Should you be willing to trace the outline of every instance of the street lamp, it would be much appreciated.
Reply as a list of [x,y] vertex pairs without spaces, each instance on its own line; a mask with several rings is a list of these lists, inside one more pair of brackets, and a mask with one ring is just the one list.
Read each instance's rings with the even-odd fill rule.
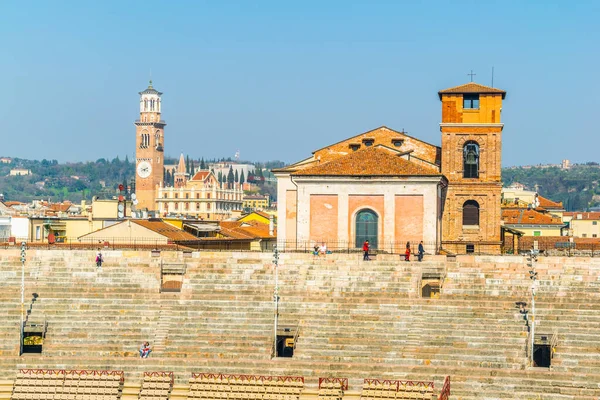
[[532,281],[531,292],[531,311],[530,315],[531,337],[531,366],[534,366],[534,351],[535,329],[535,303],[536,283],[538,274],[535,268],[538,253],[537,250],[531,250],[530,254],[528,258],[528,266],[530,267],[529,274]]
[[278,304],[279,300],[278,289],[278,267],[279,253],[276,245],[274,245],[273,262],[275,271],[275,282],[273,298],[274,300],[274,310],[275,314],[274,321],[274,341],[273,348],[274,352],[273,353],[275,358],[277,355],[277,338],[278,316]]
[[24,270],[25,272],[26,250],[26,242],[21,242],[21,257],[20,259],[22,264],[21,273],[22,271],[21,278],[21,312],[20,335],[20,356],[23,352],[23,339],[25,315],[24,308],[24,302],[25,280],[25,275]]

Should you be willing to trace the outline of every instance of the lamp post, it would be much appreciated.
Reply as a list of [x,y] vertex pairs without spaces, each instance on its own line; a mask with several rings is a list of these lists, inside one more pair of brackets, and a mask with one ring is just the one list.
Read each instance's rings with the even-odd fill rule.
[[277,355],[277,339],[278,317],[278,304],[279,300],[278,289],[278,267],[279,253],[276,245],[274,245],[273,262],[274,266],[275,278],[274,295],[273,293],[274,305],[274,335],[273,354],[275,358]]
[[22,272],[21,277],[21,312],[20,335],[20,351],[19,355],[23,354],[23,339],[25,315],[24,308],[24,302],[25,280],[25,275],[24,270],[25,272],[26,250],[26,242],[21,242],[21,262],[22,266],[21,271]]
[[531,329],[531,346],[530,350],[531,356],[531,366],[534,366],[534,351],[535,329],[535,298],[536,290],[537,272],[535,269],[535,264],[537,261],[537,254],[538,254],[536,250],[531,250],[528,266],[530,267],[529,274],[532,281],[531,294],[531,311],[530,315]]

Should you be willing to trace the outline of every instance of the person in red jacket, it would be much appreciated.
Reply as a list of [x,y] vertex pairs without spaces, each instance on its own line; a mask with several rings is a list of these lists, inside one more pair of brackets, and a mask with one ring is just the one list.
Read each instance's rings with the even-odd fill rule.
[[407,242],[406,246],[405,255],[405,261],[410,261],[410,256],[411,252],[410,247],[410,242]]
[[367,239],[363,244],[363,245],[362,249],[364,253],[363,258],[364,261],[368,261],[370,260],[369,255],[369,242]]

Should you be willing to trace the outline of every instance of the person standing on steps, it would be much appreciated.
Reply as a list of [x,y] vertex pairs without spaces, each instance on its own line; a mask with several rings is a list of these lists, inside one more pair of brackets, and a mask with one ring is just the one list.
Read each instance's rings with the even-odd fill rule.
[[410,246],[410,242],[407,242],[406,244],[405,257],[405,261],[410,261],[410,257],[411,251]]
[[98,252],[95,261],[96,261],[96,265],[99,269],[100,268],[102,267],[103,257],[101,253],[102,252]]
[[368,261],[370,260],[369,255],[369,242],[367,239],[363,244],[362,249],[364,253],[363,257],[363,261]]
[[423,241],[420,241],[418,248],[418,261],[421,262],[423,258],[424,254],[424,250]]

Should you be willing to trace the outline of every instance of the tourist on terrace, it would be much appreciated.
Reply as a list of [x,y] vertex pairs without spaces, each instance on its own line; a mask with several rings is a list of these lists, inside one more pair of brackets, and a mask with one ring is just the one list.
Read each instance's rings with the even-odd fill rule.
[[141,359],[142,358],[148,358],[148,356],[152,350],[150,348],[149,342],[144,342],[141,346],[139,351]]
[[424,254],[424,249],[423,242],[422,240],[419,244],[418,249],[418,261],[421,262],[423,258]]
[[369,255],[369,242],[367,239],[363,244],[362,249],[364,253],[363,258],[364,261],[368,261],[370,260]]
[[313,255],[317,257],[319,256],[319,248],[318,244],[315,244],[314,249]]
[[327,253],[327,247],[325,243],[321,243],[323,244],[319,247],[319,252],[324,255],[328,254]]
[[95,261],[96,261],[96,265],[99,269],[100,268],[102,267],[103,257],[101,253],[102,252],[98,252]]
[[410,242],[407,242],[406,244],[405,257],[405,261],[410,261],[410,257],[411,251],[410,246]]

